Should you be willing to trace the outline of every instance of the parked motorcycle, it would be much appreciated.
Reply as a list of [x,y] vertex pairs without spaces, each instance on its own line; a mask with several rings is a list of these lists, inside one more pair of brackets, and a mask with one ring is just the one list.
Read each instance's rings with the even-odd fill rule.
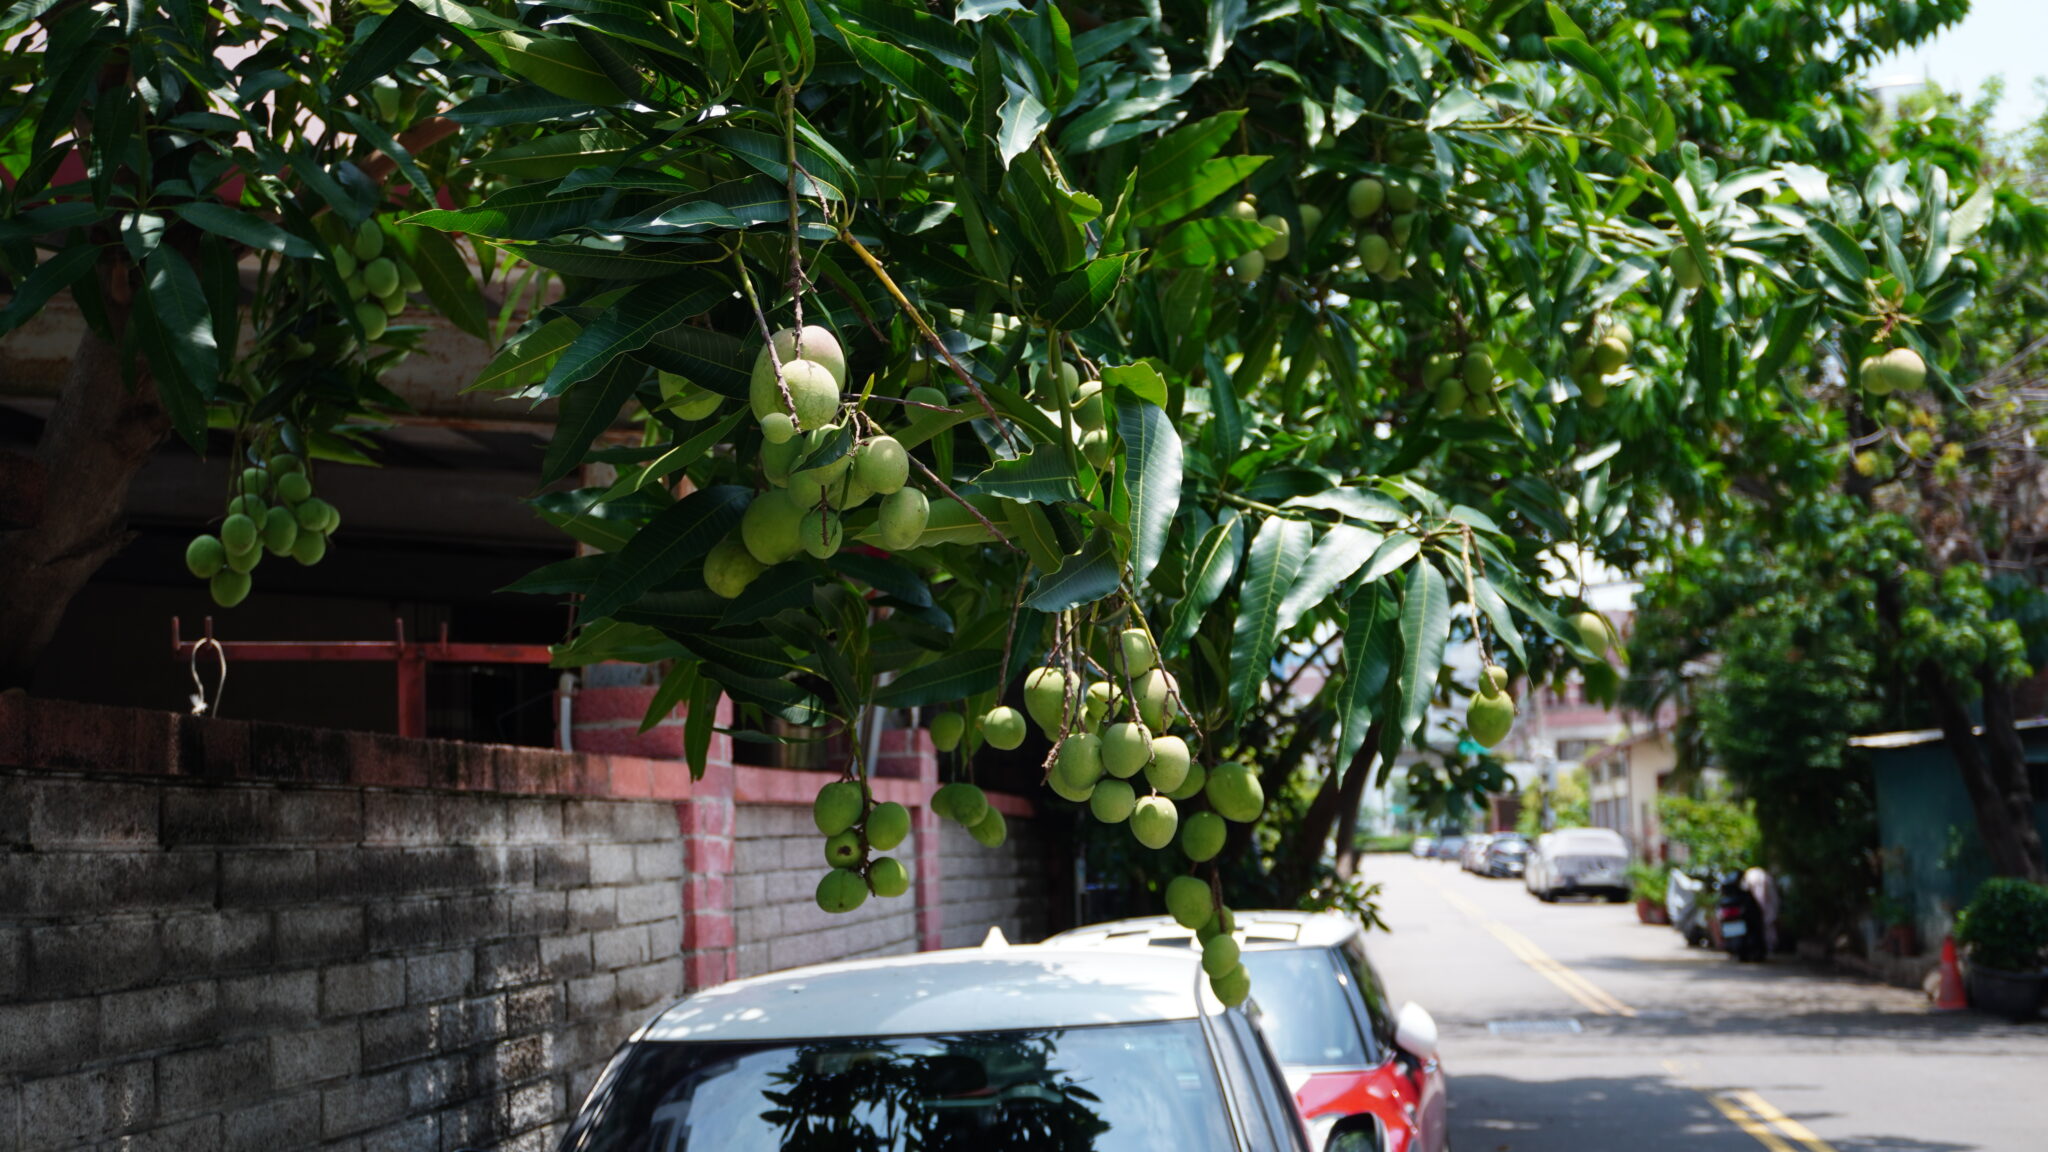
[[1668,872],[1665,906],[1669,922],[1682,936],[1689,947],[1705,947],[1713,940],[1709,921],[1711,902],[1706,899],[1707,883],[1675,867]]
[[1740,872],[1728,876],[1720,885],[1716,909],[1723,949],[1732,957],[1743,962],[1760,962],[1766,958],[1767,951],[1762,908],[1743,884]]

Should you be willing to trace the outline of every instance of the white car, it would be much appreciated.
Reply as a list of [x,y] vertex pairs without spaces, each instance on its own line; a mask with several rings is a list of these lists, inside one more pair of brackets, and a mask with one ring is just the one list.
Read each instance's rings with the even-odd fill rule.
[[1628,899],[1630,888],[1626,873],[1631,856],[1628,844],[1619,833],[1603,828],[1568,828],[1540,835],[1525,865],[1524,878],[1526,890],[1548,903],[1569,894],[1598,894],[1615,903]]
[[1282,1073],[1247,1011],[1229,1010],[1209,992],[1195,956],[1185,951],[1140,954],[998,946],[814,966],[721,985],[690,996],[658,1015],[625,1043],[596,1082],[561,1144],[562,1152],[731,1152],[1075,1149],[1099,1152],[1307,1152],[1307,1137]]

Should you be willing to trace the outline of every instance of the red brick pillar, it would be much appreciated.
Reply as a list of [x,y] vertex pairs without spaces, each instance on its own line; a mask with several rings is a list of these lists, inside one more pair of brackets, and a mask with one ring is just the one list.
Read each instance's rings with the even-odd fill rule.
[[928,732],[923,727],[887,730],[881,733],[876,776],[917,779],[919,801],[913,809],[914,857],[911,862],[920,948],[927,951],[942,948],[943,914],[941,903],[940,827],[938,817],[929,807],[927,800],[938,783],[938,758]]
[[658,684],[650,681],[651,671],[639,665],[595,665],[584,670],[571,707],[571,746],[577,752],[678,760],[685,758],[684,728],[685,709],[679,706],[654,727],[643,733],[638,729],[658,690]]
[[[736,978],[736,940],[732,877],[735,855],[735,769],[731,759],[731,738],[715,730],[710,741],[704,777],[691,783],[688,798],[677,802],[678,825],[683,839],[683,959],[686,990],[694,991]],[[730,726],[731,702],[721,696],[715,718],[718,729]]]

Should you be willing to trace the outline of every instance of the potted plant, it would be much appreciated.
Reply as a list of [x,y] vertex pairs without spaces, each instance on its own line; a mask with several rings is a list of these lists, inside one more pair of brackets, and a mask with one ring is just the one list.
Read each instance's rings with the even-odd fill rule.
[[2044,953],[2048,953],[2048,887],[2016,878],[1997,877],[1984,882],[1957,920],[1956,939],[1967,951],[1966,987],[1972,1006],[2019,1021],[2033,1019],[2040,1013],[2047,974],[2043,969]]
[[1669,866],[1635,862],[1628,867],[1627,874],[1639,921],[1651,925],[1668,925],[1670,921],[1665,903]]
[[1914,920],[1914,902],[1910,896],[1901,897],[1883,896],[1877,902],[1875,912],[1885,928],[1878,947],[1884,952],[1901,958],[1920,954]]

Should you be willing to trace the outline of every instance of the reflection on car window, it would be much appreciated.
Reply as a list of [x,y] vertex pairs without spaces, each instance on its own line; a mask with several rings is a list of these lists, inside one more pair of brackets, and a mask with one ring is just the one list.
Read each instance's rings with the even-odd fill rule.
[[1292,1065],[1361,1067],[1369,1064],[1355,1014],[1324,950],[1314,949],[1248,949],[1242,954],[1263,1014],[1259,1023],[1279,1061]]
[[1142,1152],[1153,1149],[1222,1149],[1234,1146],[1227,1115],[1199,1022],[1182,1021],[1137,1025],[924,1037],[753,1043],[655,1043],[638,1046],[564,1140],[562,1152],[1007,1152]]
[[[1396,1028],[1395,1015],[1384,988],[1376,972],[1368,961],[1361,939],[1355,935],[1344,944],[1340,951],[1364,1001],[1372,1026],[1372,1033],[1381,1046],[1392,1046]],[[1377,1063],[1379,1058],[1376,1054],[1372,1062]]]

